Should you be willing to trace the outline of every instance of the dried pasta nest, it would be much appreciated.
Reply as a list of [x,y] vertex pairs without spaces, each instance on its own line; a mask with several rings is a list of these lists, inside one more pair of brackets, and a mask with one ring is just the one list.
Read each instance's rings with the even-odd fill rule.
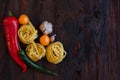
[[64,48],[61,42],[53,42],[55,43],[51,43],[46,49],[46,57],[48,61],[54,64],[57,64],[61,62],[65,57],[67,53],[66,52],[64,49]]
[[45,50],[44,46],[40,45],[42,44],[36,43],[33,42],[33,43],[27,45],[26,49],[26,53],[29,58],[33,61],[35,62],[39,60],[43,57],[45,56],[45,54],[46,50]]
[[28,44],[32,43],[32,40],[33,42],[35,38],[36,39],[38,37],[37,30],[35,30],[35,28],[31,25],[27,24],[29,25],[24,25],[19,28],[18,33],[19,38],[21,42],[25,44]]

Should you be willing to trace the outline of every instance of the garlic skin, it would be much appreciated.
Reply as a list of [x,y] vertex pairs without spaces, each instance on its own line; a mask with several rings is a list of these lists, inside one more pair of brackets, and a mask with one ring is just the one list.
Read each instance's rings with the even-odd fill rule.
[[53,27],[52,23],[48,22],[49,21],[44,21],[39,27],[39,29],[44,33],[42,34],[47,34],[47,35],[51,33],[52,33],[53,29]]

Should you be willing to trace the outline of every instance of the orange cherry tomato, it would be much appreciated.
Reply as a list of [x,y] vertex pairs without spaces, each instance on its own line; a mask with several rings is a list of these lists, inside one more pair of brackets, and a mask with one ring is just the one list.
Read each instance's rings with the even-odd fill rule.
[[45,46],[49,45],[50,41],[50,39],[48,35],[45,34],[39,38],[40,43],[44,46]]
[[19,17],[18,22],[23,25],[28,24],[29,20],[28,16],[24,14],[23,14]]

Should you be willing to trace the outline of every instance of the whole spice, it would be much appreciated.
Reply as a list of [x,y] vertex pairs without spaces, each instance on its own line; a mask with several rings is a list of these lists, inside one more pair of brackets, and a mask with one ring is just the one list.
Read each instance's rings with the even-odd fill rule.
[[[19,53],[20,56],[26,63],[27,64],[34,69],[43,73],[51,75],[58,76],[58,74],[54,72],[53,72],[44,68],[43,67],[39,66],[31,61],[26,55],[24,51],[25,51],[20,48],[20,52]],[[20,47],[20,46],[19,46]]]
[[39,27],[39,28],[43,33],[44,34],[48,35],[48,34],[52,33],[53,29],[53,27],[52,23],[48,22],[49,21],[44,21]]
[[19,54],[18,40],[17,32],[18,30],[18,19],[17,21],[16,17],[12,16],[12,14],[9,10],[9,16],[4,18],[3,21],[3,26],[5,34],[7,47],[8,47],[8,52],[9,50],[10,55],[15,62],[22,68],[23,72],[26,72],[27,68],[26,64],[23,62],[21,58],[20,59],[18,52]]
[[55,38],[56,34],[55,34],[50,37],[50,41],[53,42],[55,41]]

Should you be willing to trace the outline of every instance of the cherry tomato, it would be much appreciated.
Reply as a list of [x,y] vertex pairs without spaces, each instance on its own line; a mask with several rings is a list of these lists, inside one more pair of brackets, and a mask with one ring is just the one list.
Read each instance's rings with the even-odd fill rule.
[[28,16],[24,14],[20,15],[20,16],[18,20],[19,23],[23,25],[28,24],[29,20]]
[[40,43],[44,46],[45,46],[49,45],[50,41],[50,39],[48,35],[45,34],[39,38]]

